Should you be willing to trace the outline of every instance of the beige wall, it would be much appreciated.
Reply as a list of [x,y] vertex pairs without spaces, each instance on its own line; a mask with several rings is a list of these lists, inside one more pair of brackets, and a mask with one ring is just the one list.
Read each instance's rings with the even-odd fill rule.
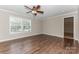
[[79,6],[78,8],[78,17],[77,26],[78,24],[77,29],[77,36],[79,41]]
[[10,34],[9,31],[9,16],[12,15],[13,15],[26,18],[26,16],[20,15],[17,13],[13,13],[5,11],[1,11],[0,9],[0,42],[3,41],[10,40],[14,39],[19,38],[30,36],[40,34],[41,32],[41,21],[39,20],[32,19],[32,31],[31,32],[27,32],[14,34]]
[[45,20],[43,20],[43,33],[46,34],[50,35],[55,36],[63,37],[63,23],[64,25],[63,21],[64,23],[63,18],[56,17],[54,18],[55,17],[51,17]]
[[43,33],[46,34],[54,36],[63,37],[64,37],[64,18],[69,17],[74,17],[74,38],[77,39],[79,38],[78,35],[77,31],[78,33],[78,21],[77,23],[78,19],[77,12],[76,10],[75,12],[73,12],[65,14],[52,17],[46,18],[48,19],[43,20]]

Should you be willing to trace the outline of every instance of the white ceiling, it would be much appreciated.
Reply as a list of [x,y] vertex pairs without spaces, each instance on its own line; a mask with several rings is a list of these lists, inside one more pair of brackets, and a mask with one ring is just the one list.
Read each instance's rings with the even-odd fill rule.
[[[50,16],[54,16],[66,13],[76,11],[78,6],[76,5],[41,5],[41,9],[45,12],[44,13],[43,15],[39,14],[36,16],[34,16],[38,19],[45,18]],[[3,9],[15,12],[19,13],[23,15],[30,16],[28,17],[32,19],[33,17],[33,15],[31,13],[27,14],[26,12],[30,10],[26,9],[25,8],[23,5],[0,5],[0,9]],[[31,7],[33,6],[28,6]]]

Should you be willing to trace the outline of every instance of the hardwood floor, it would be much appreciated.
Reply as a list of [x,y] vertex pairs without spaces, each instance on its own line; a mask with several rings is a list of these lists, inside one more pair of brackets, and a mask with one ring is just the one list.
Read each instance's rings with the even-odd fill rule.
[[5,42],[1,43],[0,44],[0,53],[3,54],[78,54],[79,52],[79,45],[77,41],[75,41],[75,45],[73,47],[67,48],[64,47],[64,43],[62,38],[54,37],[55,36],[43,35],[38,35],[36,36],[35,36],[24,38],[19,39]]

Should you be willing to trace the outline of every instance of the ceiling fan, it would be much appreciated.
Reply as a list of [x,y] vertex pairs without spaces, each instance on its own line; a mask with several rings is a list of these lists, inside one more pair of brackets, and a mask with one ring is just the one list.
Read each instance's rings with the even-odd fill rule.
[[31,13],[35,15],[35,17],[38,13],[43,14],[45,12],[40,10],[41,6],[39,5],[35,6],[34,6],[31,8],[27,6],[24,6],[25,8],[31,10],[25,13]]

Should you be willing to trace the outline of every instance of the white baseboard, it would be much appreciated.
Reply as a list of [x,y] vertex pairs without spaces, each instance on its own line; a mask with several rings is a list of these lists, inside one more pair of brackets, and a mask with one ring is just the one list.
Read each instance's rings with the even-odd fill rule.
[[65,37],[57,35],[47,34],[46,32],[46,35],[54,36],[62,38],[63,38]]

